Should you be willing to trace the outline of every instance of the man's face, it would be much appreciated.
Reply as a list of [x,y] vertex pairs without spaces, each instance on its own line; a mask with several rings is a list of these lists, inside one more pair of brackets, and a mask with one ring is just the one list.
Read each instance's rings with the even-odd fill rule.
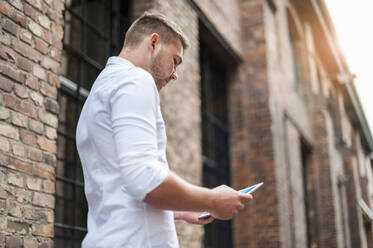
[[151,61],[150,67],[150,71],[155,81],[158,91],[159,91],[172,80],[176,80],[177,78],[176,69],[178,65],[182,62],[183,56],[183,48],[180,40],[177,40],[177,42],[173,42],[168,45],[161,44],[159,48],[155,53]]

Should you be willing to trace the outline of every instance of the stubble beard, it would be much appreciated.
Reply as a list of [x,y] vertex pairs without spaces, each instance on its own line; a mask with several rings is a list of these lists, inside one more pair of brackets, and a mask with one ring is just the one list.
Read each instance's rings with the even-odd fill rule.
[[167,81],[168,77],[164,77],[164,76],[162,72],[163,58],[161,54],[161,52],[157,53],[151,62],[150,66],[150,70],[151,74],[153,77],[158,90],[160,90],[162,87],[164,82]]

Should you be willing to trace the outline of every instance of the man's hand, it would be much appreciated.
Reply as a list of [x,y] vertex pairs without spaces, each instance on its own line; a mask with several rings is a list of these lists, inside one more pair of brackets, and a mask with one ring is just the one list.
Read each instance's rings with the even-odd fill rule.
[[211,216],[207,218],[200,219],[198,218],[202,213],[203,212],[198,212],[180,211],[174,211],[174,216],[175,220],[183,220],[187,222],[192,224],[196,224],[203,225],[211,223],[211,222],[215,219]]
[[[166,210],[181,211],[202,212],[206,211],[211,213],[212,217],[216,219],[229,220],[241,210],[243,209],[245,205],[252,197],[250,194],[244,194],[229,187],[224,185],[217,187],[213,189],[209,189],[190,184],[170,171],[169,173],[164,181],[155,189],[146,195],[143,201],[155,207]],[[197,224],[203,224],[209,221],[207,217],[207,220],[197,221]],[[196,221],[192,218],[187,218],[191,221]]]
[[243,209],[248,201],[252,199],[252,196],[249,194],[244,194],[229,187],[225,185],[220,186],[213,189],[215,195],[211,209],[209,211],[214,218],[224,220],[229,220],[233,218],[238,212],[238,211]]

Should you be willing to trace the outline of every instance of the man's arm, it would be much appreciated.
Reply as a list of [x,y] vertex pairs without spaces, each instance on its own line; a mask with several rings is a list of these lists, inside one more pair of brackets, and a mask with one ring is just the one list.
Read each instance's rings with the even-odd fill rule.
[[209,189],[193,185],[187,182],[171,172],[169,172],[165,180],[156,188],[145,196],[144,201],[152,206],[163,209],[185,211],[199,211],[197,212],[207,211],[211,213],[214,218],[223,219],[225,220],[230,219],[240,210],[244,208],[244,204],[249,200],[252,199],[252,195],[246,195],[234,190],[231,188],[224,185],[213,189]]

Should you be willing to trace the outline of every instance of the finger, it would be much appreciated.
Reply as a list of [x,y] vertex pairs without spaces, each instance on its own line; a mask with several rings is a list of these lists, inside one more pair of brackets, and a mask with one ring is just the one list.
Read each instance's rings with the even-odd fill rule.
[[253,199],[252,195],[250,194],[241,194],[240,197],[241,201],[245,202],[246,204],[249,200]]
[[208,218],[200,220],[200,224],[205,225],[210,223],[215,219],[211,216]]
[[243,210],[245,207],[244,203],[243,205],[242,203],[239,207],[239,210]]

